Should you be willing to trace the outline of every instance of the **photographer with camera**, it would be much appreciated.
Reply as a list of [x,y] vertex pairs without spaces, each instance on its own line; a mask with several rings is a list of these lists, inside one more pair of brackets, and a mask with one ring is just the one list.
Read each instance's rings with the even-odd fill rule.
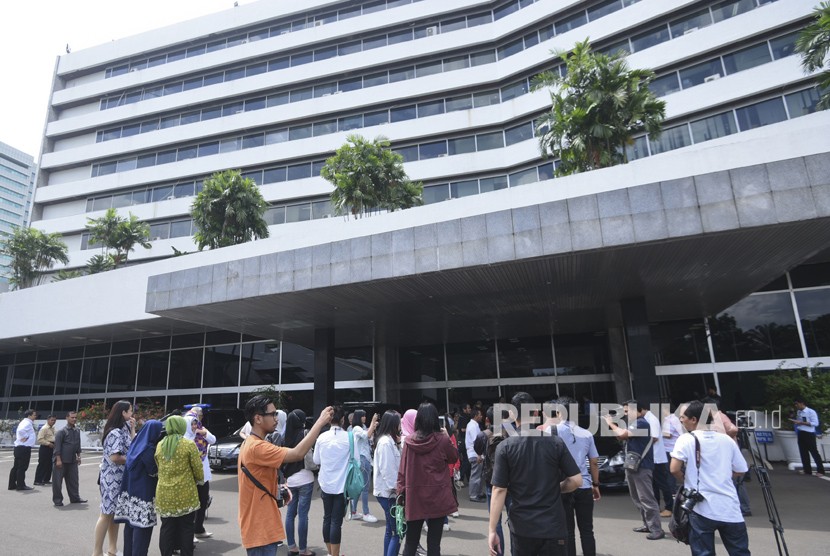
[[671,472],[679,483],[683,483],[686,500],[683,507],[689,514],[689,544],[693,556],[713,556],[715,552],[714,532],[718,532],[729,556],[749,556],[748,536],[738,497],[732,480],[733,476],[743,475],[749,469],[736,444],[728,436],[711,429],[712,417],[707,411],[707,423],[700,422],[705,406],[701,401],[692,401],[683,409],[680,416],[681,423],[689,433],[679,437],[671,454]]

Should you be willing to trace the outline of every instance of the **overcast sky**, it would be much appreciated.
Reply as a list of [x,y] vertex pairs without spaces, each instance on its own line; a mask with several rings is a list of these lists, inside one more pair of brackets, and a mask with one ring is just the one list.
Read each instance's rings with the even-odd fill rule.
[[[56,56],[64,54],[68,42],[73,52],[152,29],[223,10],[233,8],[233,0],[143,0],[139,1],[107,0],[2,0],[3,29],[0,33],[0,66],[3,78],[0,87],[0,140],[32,156],[37,161]],[[251,3],[255,0],[239,0],[240,5]]]

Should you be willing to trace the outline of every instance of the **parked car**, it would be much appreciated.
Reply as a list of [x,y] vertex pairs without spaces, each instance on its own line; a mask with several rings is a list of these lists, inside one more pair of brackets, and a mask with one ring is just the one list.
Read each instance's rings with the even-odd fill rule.
[[625,451],[620,451],[610,457],[601,455],[598,458],[599,475],[600,485],[603,488],[627,488],[627,484],[624,467]]
[[219,471],[232,469],[236,471],[238,460],[239,451],[243,440],[239,434],[241,427],[229,435],[221,438],[217,438],[217,443],[208,447],[208,459],[211,469]]

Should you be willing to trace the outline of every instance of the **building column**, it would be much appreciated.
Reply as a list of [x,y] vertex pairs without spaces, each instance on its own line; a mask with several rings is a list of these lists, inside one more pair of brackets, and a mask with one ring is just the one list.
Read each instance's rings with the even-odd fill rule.
[[391,404],[400,404],[400,381],[398,363],[398,351],[396,347],[389,346],[384,342],[376,341],[374,359],[375,400]]
[[620,304],[624,326],[629,368],[633,384],[634,397],[640,402],[648,403],[660,401],[659,384],[656,375],[652,345],[650,336],[645,299],[639,297],[621,300]]
[[334,354],[335,336],[333,328],[315,329],[314,336],[314,396],[313,400],[314,416],[319,416],[323,409],[334,402],[334,383],[335,379],[334,366],[335,358]]
[[618,403],[622,403],[632,398],[631,383],[631,378],[629,370],[624,331],[622,328],[610,328],[608,331],[608,336],[611,366],[615,384],[615,399]]

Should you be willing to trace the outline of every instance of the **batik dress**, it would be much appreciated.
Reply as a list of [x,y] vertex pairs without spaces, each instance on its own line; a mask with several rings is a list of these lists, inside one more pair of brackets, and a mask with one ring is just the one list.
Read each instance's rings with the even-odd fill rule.
[[102,514],[113,515],[116,509],[116,503],[121,491],[121,487],[124,471],[124,465],[111,462],[110,456],[119,453],[126,456],[131,440],[129,425],[125,425],[120,429],[112,429],[104,440],[102,462],[100,468],[100,476],[99,481],[100,485],[101,501],[100,509]]

